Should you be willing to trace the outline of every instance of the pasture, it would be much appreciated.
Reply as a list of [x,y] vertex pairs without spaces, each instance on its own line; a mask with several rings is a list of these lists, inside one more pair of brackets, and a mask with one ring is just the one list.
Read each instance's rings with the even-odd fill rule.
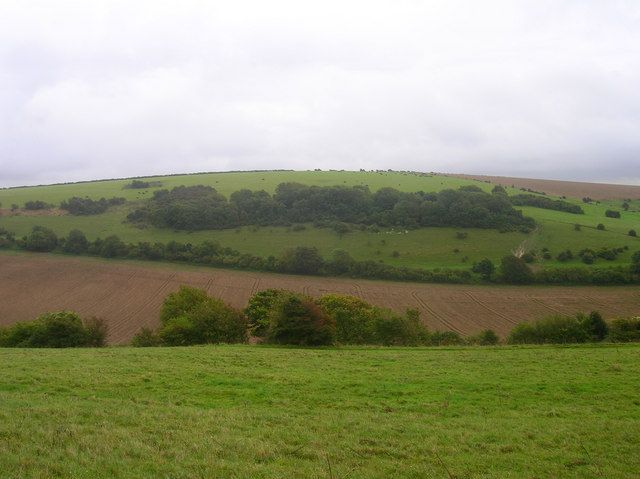
[[[358,260],[374,259],[391,265],[418,268],[439,268],[468,269],[473,263],[486,257],[495,262],[522,244],[532,249],[548,248],[552,254],[550,259],[538,258],[537,267],[564,267],[581,265],[579,257],[563,263],[556,260],[557,254],[570,247],[575,253],[585,248],[629,248],[613,261],[598,261],[599,266],[628,264],[632,253],[640,248],[640,238],[627,236],[630,229],[640,232],[640,200],[632,198],[628,211],[624,211],[620,219],[605,218],[606,209],[621,210],[621,200],[602,201],[598,204],[582,204],[581,198],[568,199],[584,208],[585,214],[579,215],[531,207],[518,207],[538,222],[538,228],[529,234],[515,232],[501,233],[495,230],[466,229],[467,239],[455,239],[460,228],[422,228],[414,230],[394,230],[387,227],[378,232],[354,230],[341,235],[328,228],[316,228],[309,224],[300,232],[288,227],[245,227],[234,229],[191,232],[150,227],[140,228],[125,222],[126,216],[136,204],[149,197],[156,188],[141,190],[123,188],[131,180],[112,180],[72,184],[5,189],[0,190],[0,201],[3,207],[0,225],[20,236],[27,234],[34,225],[48,226],[60,236],[65,236],[74,228],[83,231],[90,240],[115,234],[127,242],[149,241],[201,243],[206,240],[214,240],[240,251],[266,257],[279,256],[288,248],[299,246],[316,246],[325,258],[329,258],[336,249],[342,249]],[[182,185],[207,184],[226,195],[243,188],[273,192],[280,182],[293,181],[314,185],[367,185],[372,191],[386,186],[405,191],[433,191],[473,184],[489,191],[494,185],[482,181],[438,175],[389,172],[304,171],[274,171],[268,172],[218,173],[154,177],[147,180],[162,182],[162,189]],[[9,206],[36,199],[56,204],[72,196],[88,196],[92,198],[123,196],[130,202],[96,216],[46,215],[12,215]],[[600,222],[605,226],[604,232],[595,228]],[[510,194],[519,193],[518,189],[507,188]],[[574,229],[575,224],[582,225],[579,232]]]
[[250,346],[213,346],[180,348],[33,350],[0,350],[0,469],[4,478],[145,478],[149,477],[324,478],[633,478],[640,469],[640,456],[636,453],[640,442],[640,346],[634,345],[564,347],[287,349]]

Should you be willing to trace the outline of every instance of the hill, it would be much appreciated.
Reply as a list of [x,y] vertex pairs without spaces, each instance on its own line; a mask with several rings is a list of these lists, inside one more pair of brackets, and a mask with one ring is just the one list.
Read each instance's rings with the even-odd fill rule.
[[537,477],[632,478],[639,469],[640,416],[636,380],[640,376],[639,345],[614,346],[421,349],[295,349],[240,346],[173,348],[119,348],[56,350],[0,350],[0,467],[4,477],[129,478],[166,477],[298,477],[371,478],[408,477],[420,478],[465,477],[506,478]]
[[[264,257],[281,255],[286,249],[300,245],[317,247],[323,257],[329,258],[335,250],[344,250],[358,261],[371,260],[397,267],[467,269],[474,263],[486,257],[495,262],[520,246],[537,253],[536,268],[565,268],[583,264],[577,256],[567,261],[558,261],[557,255],[569,247],[575,253],[584,249],[619,248],[623,251],[610,261],[598,260],[594,266],[603,267],[628,264],[633,252],[640,249],[640,239],[628,235],[630,230],[640,230],[640,200],[631,198],[624,211],[621,199],[583,202],[581,197],[562,200],[585,210],[581,215],[529,206],[515,207],[536,221],[537,229],[528,233],[518,231],[500,232],[494,229],[464,228],[465,235],[458,235],[460,227],[393,228],[384,226],[376,231],[353,228],[344,235],[326,227],[319,228],[309,223],[297,226],[244,226],[222,230],[180,231],[147,225],[143,228],[125,221],[129,213],[142,205],[159,189],[169,189],[182,185],[208,185],[227,196],[243,188],[274,192],[278,184],[292,181],[315,186],[366,186],[373,192],[389,186],[404,192],[424,191],[430,193],[472,185],[488,192],[496,185],[484,181],[433,174],[401,172],[296,171],[271,171],[195,174],[145,178],[151,184],[147,189],[127,188],[131,180],[115,180],[0,190],[1,213],[0,226],[23,236],[35,225],[42,225],[53,229],[59,236],[66,236],[71,229],[80,229],[90,240],[115,234],[127,242],[177,241],[198,244],[210,239],[240,251]],[[96,215],[72,216],[57,208],[26,212],[23,207],[27,201],[41,201],[56,205],[74,196],[94,198],[124,197],[127,202]],[[607,210],[621,211],[621,218],[610,218],[605,215]],[[507,187],[507,194],[523,194],[521,189]],[[603,224],[604,230],[595,229],[598,224]],[[543,249],[548,250],[547,258],[543,258]],[[582,225],[580,231],[575,230],[575,224]],[[19,208],[11,211],[13,203]],[[561,199],[546,194],[551,199]]]

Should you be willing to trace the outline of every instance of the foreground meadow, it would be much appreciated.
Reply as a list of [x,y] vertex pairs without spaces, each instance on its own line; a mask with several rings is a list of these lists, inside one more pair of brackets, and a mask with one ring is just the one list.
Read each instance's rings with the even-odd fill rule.
[[41,477],[249,477],[256,478],[303,477],[338,478],[405,477],[520,477],[638,477],[640,434],[640,345],[618,346],[391,349],[295,349],[242,346],[131,349],[127,348],[52,350],[0,350],[0,469],[6,478]]

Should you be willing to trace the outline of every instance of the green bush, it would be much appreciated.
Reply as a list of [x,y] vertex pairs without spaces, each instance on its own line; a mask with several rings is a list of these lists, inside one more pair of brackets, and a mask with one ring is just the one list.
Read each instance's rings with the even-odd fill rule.
[[532,282],[534,278],[533,273],[523,259],[512,255],[504,257],[501,261],[500,272],[502,280],[511,284],[527,284]]
[[607,339],[613,342],[636,342],[640,341],[640,317],[633,318],[617,319],[610,322],[608,336]]
[[162,325],[158,333],[162,343],[171,346],[198,344],[233,343],[245,342],[247,338],[247,320],[243,313],[227,305],[220,299],[208,297],[205,291],[190,287],[181,286],[180,290],[167,296],[161,311],[161,317]]
[[486,329],[477,334],[467,338],[467,342],[470,344],[485,345],[494,345],[498,344],[500,340],[497,334],[491,329]]
[[592,342],[605,340],[609,327],[598,312],[592,312],[588,315],[580,313],[574,316],[567,316],[555,315],[536,321],[528,323],[521,323],[515,326],[508,338],[508,344],[538,344],[551,343],[556,344]]
[[320,307],[309,297],[291,293],[281,301],[277,302],[270,316],[270,323],[267,338],[269,342],[281,344],[317,346],[333,344],[335,340],[336,326],[334,320],[322,311]]
[[289,294],[287,291],[279,289],[267,289],[257,293],[250,298],[247,306],[244,311],[249,323],[251,334],[257,337],[264,337],[267,333],[269,326],[269,315],[274,308],[277,302],[282,300]]
[[72,229],[69,233],[68,237],[63,242],[62,250],[67,253],[76,254],[85,254],[88,250],[89,246],[89,242],[83,232],[76,229]]
[[35,320],[27,322],[20,322],[6,328],[0,334],[0,347],[42,347],[59,348],[89,346],[103,346],[106,336],[106,325],[100,320],[93,318],[85,324],[76,313],[68,311],[46,313],[40,316]]
[[144,326],[136,335],[132,338],[131,345],[135,347],[153,347],[161,345],[161,340],[158,334],[153,330]]
[[29,251],[42,252],[49,252],[54,250],[58,243],[58,239],[55,233],[51,229],[41,226],[34,226],[29,234],[23,238],[24,248]]

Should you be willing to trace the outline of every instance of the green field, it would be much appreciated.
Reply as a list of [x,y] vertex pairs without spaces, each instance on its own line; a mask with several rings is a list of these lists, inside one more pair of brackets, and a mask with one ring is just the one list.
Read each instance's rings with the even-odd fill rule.
[[640,469],[640,345],[601,346],[398,349],[294,349],[247,346],[213,346],[184,348],[31,350],[0,350],[0,470],[3,478],[87,478],[208,477],[265,478],[300,477],[337,478],[529,478],[633,478]]
[[[550,248],[554,259],[538,262],[544,266],[571,266],[580,264],[579,259],[563,263],[554,260],[557,253],[568,248],[576,252],[584,248],[626,247],[630,249],[612,262],[601,260],[595,264],[602,266],[628,263],[632,253],[640,248],[640,239],[627,236],[629,229],[640,231],[640,200],[633,201],[629,212],[622,212],[622,219],[605,218],[605,209],[621,209],[621,201],[585,205],[578,199],[569,200],[584,207],[586,215],[578,215],[529,207],[522,208],[526,215],[534,217],[540,226],[528,236],[521,233],[500,233],[494,230],[469,230],[466,240],[455,239],[457,228],[425,228],[409,231],[382,230],[378,233],[354,231],[341,237],[330,229],[317,229],[308,224],[306,230],[296,232],[284,227],[243,228],[217,231],[189,232],[152,228],[141,229],[124,222],[126,215],[140,200],[150,196],[154,188],[147,190],[122,189],[131,180],[112,180],[95,182],[0,190],[0,201],[4,208],[30,200],[41,200],[56,204],[72,196],[88,196],[93,198],[123,196],[131,202],[100,215],[84,217],[68,216],[46,216],[42,217],[20,216],[0,217],[0,225],[23,236],[36,224],[49,227],[62,237],[74,228],[80,229],[91,239],[116,234],[126,241],[178,241],[196,243],[206,240],[216,240],[239,251],[264,256],[279,256],[285,249],[299,245],[314,246],[327,258],[337,249],[345,249],[357,260],[373,259],[393,265],[424,268],[468,268],[474,262],[486,257],[496,261],[524,242],[530,249]],[[471,184],[490,190],[493,185],[478,181],[436,175],[389,172],[363,172],[313,171],[299,172],[276,172],[216,173],[148,178],[163,183],[163,189],[183,185],[208,184],[226,195],[241,188],[262,189],[272,192],[279,183],[289,181],[318,185],[368,185],[372,191],[388,185],[404,191],[434,191]],[[606,226],[605,232],[594,229],[599,222]],[[575,222],[583,225],[582,231],[574,231]],[[520,191],[509,188],[510,195]]]

